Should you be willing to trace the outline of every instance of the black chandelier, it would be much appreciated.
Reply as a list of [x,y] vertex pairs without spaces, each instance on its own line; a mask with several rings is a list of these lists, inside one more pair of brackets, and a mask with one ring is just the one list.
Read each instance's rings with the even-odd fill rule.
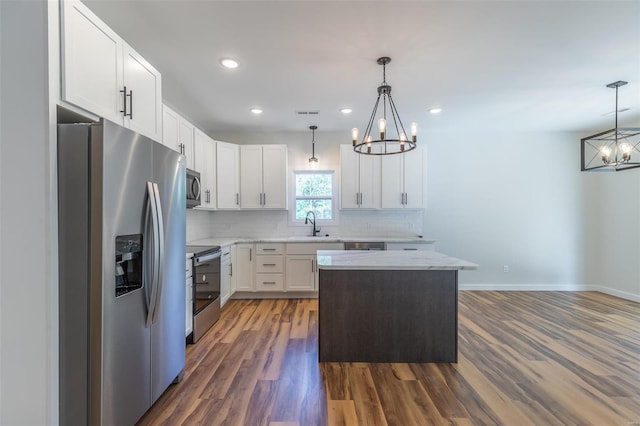
[[636,161],[632,161],[632,153],[635,160],[640,160],[640,151],[638,147],[640,144],[640,128],[618,128],[618,88],[627,84],[627,81],[617,81],[607,85],[608,88],[615,88],[616,93],[615,108],[615,128],[581,139],[581,171],[620,171],[640,167],[640,162]]
[[310,128],[308,129],[312,130],[312,157],[310,157],[308,161],[312,165],[318,162],[318,158],[315,155],[315,131],[318,127],[314,125],[308,127]]
[[[403,153],[415,149],[417,138],[417,123],[413,122],[410,127],[411,139],[407,139],[407,134],[398,113],[394,102],[391,95],[391,86],[386,83],[386,65],[391,62],[391,58],[387,57],[382,57],[377,60],[378,64],[383,66],[383,80],[381,85],[377,88],[378,94],[372,113],[364,133],[360,142],[358,142],[358,134],[359,132],[357,128],[352,128],[352,138],[354,151],[361,154],[376,155],[386,155]],[[378,121],[379,139],[374,139],[371,135],[372,128],[381,99],[382,97],[382,116]],[[387,116],[387,105],[390,112],[392,123],[388,123]],[[393,124],[395,131],[395,135],[390,135],[389,128]]]

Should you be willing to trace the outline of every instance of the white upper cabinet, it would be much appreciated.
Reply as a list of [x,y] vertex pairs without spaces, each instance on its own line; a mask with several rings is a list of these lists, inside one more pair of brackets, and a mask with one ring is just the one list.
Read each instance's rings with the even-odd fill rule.
[[61,55],[62,77],[62,99],[92,113],[130,128],[160,142],[162,129],[161,74],[139,55],[102,21],[85,6],[78,1],[64,1],[62,12],[62,44]]
[[340,196],[342,209],[353,209],[357,208],[372,209],[380,208],[380,156],[359,154],[353,151],[352,145],[340,145],[341,186],[340,184],[341,191]]
[[262,184],[263,171],[262,164],[262,146],[258,145],[244,145],[240,147],[240,184],[241,208],[262,208],[263,189]]
[[216,141],[216,148],[217,155],[216,162],[217,205],[218,209],[239,209],[240,205],[239,196],[239,146],[231,143]]
[[199,171],[201,175],[201,205],[195,208],[209,210],[216,208],[216,142],[211,138],[198,129],[195,129],[195,170]]
[[186,167],[190,169],[195,169],[194,144],[195,146],[195,127],[179,114],[166,105],[163,105],[162,122],[162,143],[166,146],[184,155],[186,159]]
[[162,111],[161,74],[154,68],[140,55],[127,44],[123,42],[124,58],[124,77],[123,86],[126,90],[125,95],[126,114],[124,114],[125,126],[139,133],[149,136],[158,141],[162,141]]
[[287,193],[286,189],[287,179],[287,149],[285,145],[242,145],[240,149],[240,204],[242,208],[251,209],[265,208],[270,209],[287,209]]
[[417,146],[414,150],[401,154],[382,156],[381,183],[381,202],[382,208],[396,209],[403,208],[407,208],[418,209],[423,207],[424,173],[424,151],[421,146]]

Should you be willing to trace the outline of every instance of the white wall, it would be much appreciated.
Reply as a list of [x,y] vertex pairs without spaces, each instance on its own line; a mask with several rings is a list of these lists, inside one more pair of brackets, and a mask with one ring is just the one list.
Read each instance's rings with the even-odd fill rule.
[[583,205],[584,211],[588,212],[584,235],[587,249],[585,259],[586,281],[592,288],[632,300],[640,301],[640,168],[616,173],[584,173],[585,184]]
[[[460,273],[460,282],[464,288],[570,289],[583,287],[584,280],[582,232],[584,227],[581,199],[582,176],[579,170],[579,140],[576,135],[566,134],[448,132],[429,136],[429,207],[425,216],[425,230],[438,240],[437,250],[480,264],[479,271]],[[510,269],[508,273],[502,272],[505,265]]]
[[0,425],[35,425],[56,424],[57,348],[55,327],[57,282],[54,263],[56,258],[54,221],[58,218],[55,212],[55,196],[52,192],[52,155],[55,144],[51,143],[52,130],[49,92],[48,35],[48,3],[41,1],[0,1],[0,91],[0,364]]

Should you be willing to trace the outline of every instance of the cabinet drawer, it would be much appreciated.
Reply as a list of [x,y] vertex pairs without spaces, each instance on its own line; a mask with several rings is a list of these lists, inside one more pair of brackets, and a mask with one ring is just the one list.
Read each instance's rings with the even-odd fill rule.
[[283,255],[260,255],[256,257],[256,273],[283,273],[284,269]]
[[256,255],[263,255],[284,254],[284,244],[280,243],[256,243]]
[[284,277],[281,273],[279,274],[256,274],[256,291],[284,291]]

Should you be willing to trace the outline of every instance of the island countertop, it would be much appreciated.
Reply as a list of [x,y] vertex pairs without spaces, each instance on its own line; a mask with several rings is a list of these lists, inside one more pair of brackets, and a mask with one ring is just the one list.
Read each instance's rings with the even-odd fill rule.
[[362,251],[318,250],[317,255],[317,264],[319,269],[332,270],[473,270],[478,269],[478,265],[473,263],[433,251]]

